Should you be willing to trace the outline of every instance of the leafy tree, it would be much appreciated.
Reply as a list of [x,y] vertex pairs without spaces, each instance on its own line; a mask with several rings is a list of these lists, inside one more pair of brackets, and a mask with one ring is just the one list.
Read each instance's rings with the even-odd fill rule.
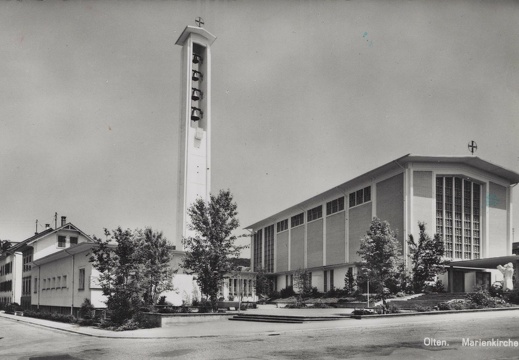
[[244,247],[235,245],[237,237],[231,234],[240,226],[237,217],[237,207],[229,190],[221,190],[218,195],[212,195],[207,203],[199,197],[188,210],[191,221],[189,228],[195,232],[195,236],[184,238],[182,241],[186,251],[183,261],[182,266],[189,273],[196,274],[197,281],[202,293],[210,300],[213,311],[217,311],[218,292],[226,273],[233,271],[235,267],[231,258],[237,258]]
[[269,296],[272,291],[273,286],[273,282],[272,279],[264,269],[265,268],[261,268],[257,271],[256,275],[255,284],[256,295],[260,297],[265,297]]
[[145,290],[144,296],[144,300],[147,305],[154,305],[158,302],[160,294],[166,291],[174,290],[172,282],[174,272],[170,265],[172,247],[164,236],[162,232],[154,232],[151,228],[147,228],[143,231],[139,231],[139,240],[140,245],[138,249],[138,255],[142,260],[142,269],[141,274],[142,282],[142,286]]
[[409,236],[408,243],[410,252],[410,256],[412,264],[412,284],[415,292],[422,292],[427,281],[433,281],[436,275],[444,272],[444,262],[442,259],[445,251],[443,242],[440,235],[436,234],[431,238],[426,232],[425,223],[419,221],[419,240],[416,242],[412,234]]
[[395,232],[390,228],[390,224],[377,218],[373,218],[367,235],[361,241],[360,248],[357,253],[361,256],[362,260],[359,264],[361,268],[360,278],[363,280],[369,280],[370,284],[370,289],[379,294],[382,299],[384,299],[387,286],[398,274],[398,267],[402,261],[401,250]]
[[347,295],[350,295],[354,293],[356,284],[355,278],[351,267],[349,267],[347,272],[345,276],[345,285],[344,289]]
[[111,232],[105,229],[105,240],[94,237],[96,245],[91,251],[90,261],[99,272],[99,280],[103,293],[107,298],[106,302],[108,309],[112,311],[111,320],[118,325],[134,316],[142,305],[157,300],[160,292],[171,288],[172,273],[164,268],[170,264],[170,247],[160,233],[155,233],[149,227],[145,231],[139,230],[123,230],[119,227]]
[[0,254],[5,253],[12,245],[10,241],[8,240],[0,240]]
[[297,289],[297,299],[298,303],[302,304],[303,299],[312,296],[311,278],[311,273],[304,269],[298,269],[293,273],[294,288]]

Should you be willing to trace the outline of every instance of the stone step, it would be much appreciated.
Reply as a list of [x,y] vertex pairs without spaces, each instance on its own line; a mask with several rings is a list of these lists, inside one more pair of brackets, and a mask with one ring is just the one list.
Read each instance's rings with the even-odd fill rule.
[[262,318],[251,318],[253,317],[248,318],[236,317],[232,317],[234,318],[229,318],[229,320],[234,321],[238,321],[259,322],[280,323],[297,323],[299,324],[304,322],[302,320],[288,319],[282,319]]
[[250,321],[270,322],[293,323],[301,323],[307,321],[331,321],[335,320],[344,319],[343,317],[320,317],[290,316],[272,315],[250,314],[238,314],[229,320]]

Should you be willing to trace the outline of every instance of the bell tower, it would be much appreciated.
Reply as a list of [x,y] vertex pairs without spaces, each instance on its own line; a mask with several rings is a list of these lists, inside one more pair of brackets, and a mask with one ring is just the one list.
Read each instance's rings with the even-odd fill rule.
[[209,200],[211,184],[211,102],[211,46],[216,37],[202,27],[204,23],[201,18],[196,18],[197,26],[187,26],[177,40],[176,45],[182,46],[181,79],[180,153],[178,213],[177,214],[177,249],[181,249],[180,244],[182,237],[192,236],[187,226],[189,220],[187,210],[197,198],[201,198],[205,201]]

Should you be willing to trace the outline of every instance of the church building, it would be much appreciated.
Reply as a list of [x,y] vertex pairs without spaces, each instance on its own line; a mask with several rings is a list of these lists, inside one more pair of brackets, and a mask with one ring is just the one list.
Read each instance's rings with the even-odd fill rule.
[[251,254],[252,266],[255,271],[262,269],[275,276],[277,291],[293,284],[293,272],[303,269],[311,273],[311,285],[325,292],[333,288],[343,288],[345,275],[350,267],[356,273],[356,262],[362,260],[358,254],[361,238],[365,236],[371,221],[375,217],[388,222],[396,233],[406,260],[409,250],[406,242],[410,234],[417,237],[419,233],[418,222],[425,222],[428,235],[441,234],[445,247],[445,257],[452,262],[449,271],[440,278],[447,289],[454,292],[472,291],[475,285],[488,286],[501,277],[495,265],[513,262],[515,269],[519,268],[518,256],[512,254],[512,189],[519,181],[519,174],[474,156],[420,156],[408,154],[252,224],[246,227],[254,232],[251,241]]

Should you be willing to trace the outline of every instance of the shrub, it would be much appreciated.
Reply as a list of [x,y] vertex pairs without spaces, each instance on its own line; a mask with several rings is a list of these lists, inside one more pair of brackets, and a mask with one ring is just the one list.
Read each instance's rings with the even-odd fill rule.
[[23,311],[23,308],[17,303],[9,303],[5,308],[5,313],[10,314],[14,314],[16,310],[17,311]]
[[73,323],[77,322],[77,319],[72,315],[67,315],[58,313],[42,312],[41,312],[37,310],[27,310],[25,311],[24,312],[24,316],[43,319],[48,320],[67,323]]
[[505,298],[508,299],[506,300],[513,304],[519,304],[519,288],[517,288],[505,294]]
[[496,307],[496,298],[492,297],[490,293],[488,291],[478,288],[475,292],[467,294],[466,298],[471,302],[477,307],[492,308]]
[[372,315],[377,314],[376,310],[372,309],[356,309],[351,313],[354,315]]
[[90,319],[93,317],[92,314],[94,311],[94,307],[91,303],[91,301],[87,298],[86,297],[80,308],[78,314],[80,318],[85,319]]
[[433,308],[426,306],[416,305],[415,307],[414,305],[414,310],[418,312],[428,312],[433,311]]
[[166,305],[166,296],[160,296],[159,301],[158,299],[157,305]]
[[447,302],[443,302],[438,304],[438,309],[441,310],[461,310],[473,308],[473,304],[471,302],[460,299],[458,300],[452,300]]
[[432,286],[431,289],[434,292],[441,293],[445,293],[446,291],[444,286],[441,280],[438,279]]
[[199,313],[207,313],[212,312],[212,307],[211,302],[204,298],[199,302],[198,309],[199,309]]
[[490,295],[494,297],[502,297],[504,293],[503,289],[503,285],[502,282],[495,282],[490,286],[489,291]]
[[275,300],[280,298],[281,296],[280,292],[276,291],[272,291],[269,295],[269,301]]
[[395,304],[389,303],[387,307],[388,314],[389,313],[400,313],[401,311]]
[[282,289],[281,289],[280,293],[280,297],[283,298],[287,298],[293,296],[295,296],[295,293],[292,286],[287,286],[286,288]]

